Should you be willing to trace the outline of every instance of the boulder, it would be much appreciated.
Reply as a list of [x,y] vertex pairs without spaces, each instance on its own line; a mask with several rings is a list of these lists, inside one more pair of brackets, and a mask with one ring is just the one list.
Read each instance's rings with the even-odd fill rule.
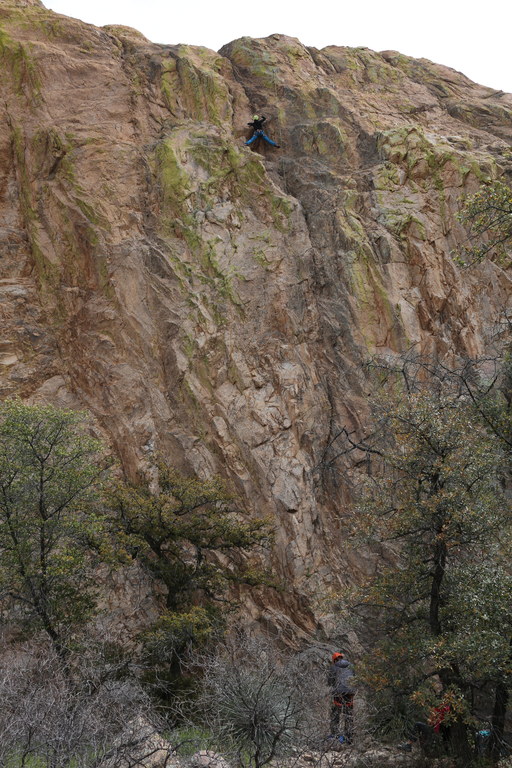
[[120,734],[106,757],[101,763],[99,768],[170,768],[179,764],[177,758],[172,758],[173,754],[172,746],[158,732],[151,722],[140,716],[128,723],[124,731]]
[[211,750],[200,750],[191,757],[190,762],[192,768],[229,768],[228,762],[219,754]]

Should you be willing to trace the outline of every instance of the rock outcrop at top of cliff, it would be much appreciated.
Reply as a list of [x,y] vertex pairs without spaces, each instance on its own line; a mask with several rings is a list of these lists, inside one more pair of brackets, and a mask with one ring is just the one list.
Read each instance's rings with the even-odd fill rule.
[[[510,275],[492,263],[461,272],[450,255],[467,236],[455,218],[461,195],[511,170],[512,96],[475,84],[451,69],[396,53],[337,47],[316,50],[284,35],[234,41],[217,53],[200,47],[155,45],[127,27],[97,28],[46,10],[39,2],[0,0],[0,322],[0,394],[88,409],[130,476],[158,450],[169,455],[178,467],[203,475],[219,471],[233,483],[249,509],[274,515],[279,529],[272,564],[290,587],[286,595],[255,594],[251,608],[259,619],[275,625],[286,614],[305,629],[314,626],[303,600],[359,565],[343,552],[343,536],[336,522],[346,500],[342,483],[327,486],[318,470],[336,427],[359,428],[365,419],[363,361],[372,353],[391,354],[413,346],[424,354],[476,355],[484,351],[510,295]],[[269,133],[282,149],[261,148],[261,155],[242,146],[253,112],[266,114]]]

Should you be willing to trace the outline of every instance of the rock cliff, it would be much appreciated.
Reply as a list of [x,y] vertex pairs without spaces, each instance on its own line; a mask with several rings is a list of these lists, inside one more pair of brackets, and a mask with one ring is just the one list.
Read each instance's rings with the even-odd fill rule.
[[[314,628],[314,597],[361,565],[343,550],[343,531],[338,520],[348,497],[342,480],[326,470],[332,437],[342,424],[358,430],[366,419],[364,361],[372,353],[390,354],[414,347],[423,354],[474,355],[484,352],[510,296],[510,275],[492,263],[461,272],[451,256],[467,236],[455,218],[461,194],[477,189],[479,181],[511,172],[512,96],[477,85],[452,69],[396,53],[337,47],[316,50],[284,35],[233,41],[217,53],[201,47],[154,45],[133,29],[117,26],[97,28],[46,10],[38,0],[0,0],[0,320],[0,394],[88,409],[130,476],[158,450],[169,455],[179,468],[204,476],[217,471],[231,480],[249,510],[274,515],[278,530],[272,565],[289,586],[286,594],[255,593],[247,610],[268,626]],[[245,149],[246,124],[254,112],[266,114],[269,133],[282,148]]]

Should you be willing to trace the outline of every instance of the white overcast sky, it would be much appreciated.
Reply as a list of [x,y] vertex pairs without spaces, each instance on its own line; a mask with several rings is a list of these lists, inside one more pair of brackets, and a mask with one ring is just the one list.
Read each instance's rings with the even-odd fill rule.
[[321,48],[328,45],[349,46],[364,46],[378,51],[392,49],[414,57],[423,57],[459,70],[478,83],[512,93],[512,58],[511,54],[512,8],[511,0],[399,0],[275,0],[173,0],[42,0],[47,7],[57,12],[100,26],[107,24],[122,24],[136,28],[152,41],[160,43],[200,45],[217,50],[226,43],[243,36],[264,37],[276,32],[299,38],[306,45]]

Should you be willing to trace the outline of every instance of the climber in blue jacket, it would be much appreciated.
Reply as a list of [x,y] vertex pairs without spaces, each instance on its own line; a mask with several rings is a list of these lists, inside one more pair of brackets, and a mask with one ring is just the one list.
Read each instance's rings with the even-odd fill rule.
[[255,142],[257,139],[262,138],[269,144],[274,147],[279,148],[279,145],[267,136],[263,130],[263,124],[267,117],[263,116],[254,115],[253,121],[248,123],[249,126],[253,128],[253,134],[250,139],[245,142],[245,145],[248,146]]

